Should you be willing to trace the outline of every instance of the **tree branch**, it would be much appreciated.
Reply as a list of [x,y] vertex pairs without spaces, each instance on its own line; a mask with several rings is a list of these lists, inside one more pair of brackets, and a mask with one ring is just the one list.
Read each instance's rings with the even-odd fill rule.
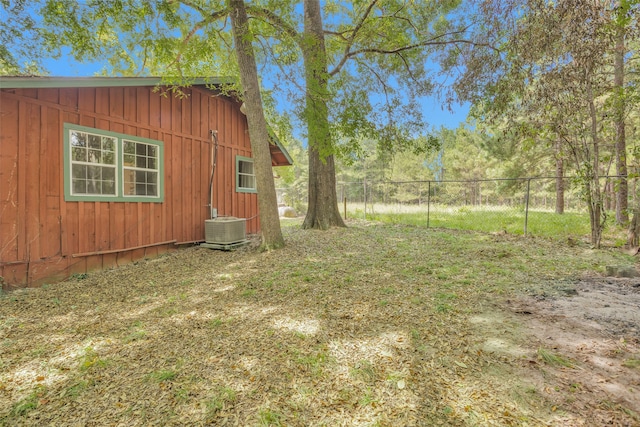
[[411,69],[410,65],[406,58],[401,54],[403,53],[398,53],[397,56],[401,59],[404,64],[406,71],[408,74],[411,80],[412,80],[418,85],[419,85],[419,81],[418,80],[414,75],[414,74]]
[[[230,8],[225,8],[213,13],[209,12],[187,0],[170,0],[170,2],[176,2],[181,3],[198,11],[204,18],[195,25],[181,42],[182,47],[186,46],[190,40],[195,34],[196,32],[212,22],[227,16],[230,12]],[[176,64],[179,70],[180,68],[179,63],[182,57],[182,53],[180,51],[174,60],[167,66],[170,67]]]
[[368,6],[353,30],[352,29],[351,36],[347,39],[347,43],[344,49],[344,53],[342,58],[339,63],[329,74],[331,76],[337,74],[344,64],[349,57],[349,53],[354,43],[356,37],[358,33],[363,26],[367,18],[371,12],[378,1],[379,0],[373,0]]
[[325,35],[329,35],[338,37],[343,40],[347,41],[349,39],[344,35],[350,32],[350,30],[347,30],[339,32],[327,30],[325,30],[323,31]]
[[170,4],[182,4],[193,9],[197,11],[203,16],[207,16],[208,12],[201,7],[188,0],[168,0],[169,5]]
[[285,33],[295,40],[299,40],[299,34],[294,27],[290,25],[283,19],[269,10],[261,7],[247,5],[247,10],[251,15],[265,19],[273,25],[280,29]]
[[412,44],[394,49],[370,48],[359,49],[355,51],[349,52],[341,59],[340,63],[329,72],[330,77],[337,74],[349,58],[367,53],[372,53],[386,55],[397,54],[405,51],[428,46],[439,46],[453,44],[467,44],[479,47],[487,47],[497,52],[501,51],[488,43],[480,43],[465,39],[457,39],[441,41],[437,41],[435,38],[430,40]]
[[367,48],[351,51],[355,36],[355,32],[345,48],[343,56],[339,62],[329,73],[330,77],[336,75],[344,65],[349,58],[366,53],[389,54],[396,54],[408,50],[429,46],[441,46],[451,44],[467,44],[479,47],[487,47],[499,53],[499,49],[488,43],[481,43],[466,39],[440,40],[446,37],[463,34],[474,24],[471,24],[459,30],[441,34],[430,39],[394,49],[371,48]]
[[264,52],[266,56],[273,58],[273,62],[278,68],[283,77],[292,85],[298,89],[299,91],[303,92],[304,90],[303,86],[299,82],[299,81],[293,78],[288,77],[283,65],[282,66],[282,61],[278,60],[276,55],[271,48],[269,44],[265,44],[260,37],[256,37],[258,44],[262,47],[262,51]]
[[369,64],[365,63],[359,63],[367,69],[373,74],[378,81],[384,92],[385,98],[387,105],[389,102],[389,93],[388,95],[389,86],[385,80],[380,76],[376,70],[372,68]]

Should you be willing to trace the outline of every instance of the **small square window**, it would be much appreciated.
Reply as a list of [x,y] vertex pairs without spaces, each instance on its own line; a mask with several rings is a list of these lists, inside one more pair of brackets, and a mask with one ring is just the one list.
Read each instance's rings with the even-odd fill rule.
[[257,190],[253,159],[240,156],[236,156],[236,192],[256,192]]

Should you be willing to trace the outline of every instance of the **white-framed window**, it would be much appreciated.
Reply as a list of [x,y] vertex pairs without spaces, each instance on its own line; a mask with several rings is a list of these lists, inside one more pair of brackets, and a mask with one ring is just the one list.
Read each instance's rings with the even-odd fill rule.
[[254,164],[253,159],[241,156],[236,156],[236,192],[257,192],[255,172],[254,171]]
[[159,202],[163,201],[163,142],[66,123],[64,127],[65,183],[65,200],[74,201],[140,201]]
[[116,196],[116,139],[112,137],[78,130],[69,130],[69,136],[71,171],[71,180],[70,193],[76,195],[95,195]]
[[123,194],[125,197],[134,196],[140,196],[157,197],[158,193],[159,173],[159,161],[158,163],[159,150],[157,145],[125,139],[123,142],[123,166],[124,176]]

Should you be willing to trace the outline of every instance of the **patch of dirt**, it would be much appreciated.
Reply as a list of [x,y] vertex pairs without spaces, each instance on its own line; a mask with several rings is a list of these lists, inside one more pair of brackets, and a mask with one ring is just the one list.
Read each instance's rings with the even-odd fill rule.
[[[586,419],[568,415],[564,417],[565,425],[640,425],[638,414],[640,410],[640,279],[588,277],[572,282],[557,282],[545,284],[519,299],[507,301],[508,308],[523,325],[521,332],[531,348],[538,348],[537,353],[523,352],[523,365],[532,370],[538,371],[540,385],[557,404],[558,410],[574,413],[589,412],[592,418]],[[547,361],[543,356],[551,353],[562,359]],[[514,346],[505,345],[511,351],[516,351]],[[563,366],[562,361],[566,361],[568,366]]]

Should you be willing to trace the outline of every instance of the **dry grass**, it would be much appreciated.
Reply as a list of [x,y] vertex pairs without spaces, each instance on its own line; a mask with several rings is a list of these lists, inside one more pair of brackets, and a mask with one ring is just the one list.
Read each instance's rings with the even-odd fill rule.
[[560,248],[548,241],[527,241],[509,236],[354,223],[347,230],[303,231],[294,226],[285,227],[286,249],[261,253],[250,250],[223,253],[195,247],[155,259],[34,290],[15,292],[0,298],[0,425],[164,425],[323,426],[554,425],[555,409],[523,374],[521,357],[482,351],[483,331],[468,318],[488,307],[491,301],[525,288],[528,281],[571,276],[608,264],[615,255],[581,248]]

